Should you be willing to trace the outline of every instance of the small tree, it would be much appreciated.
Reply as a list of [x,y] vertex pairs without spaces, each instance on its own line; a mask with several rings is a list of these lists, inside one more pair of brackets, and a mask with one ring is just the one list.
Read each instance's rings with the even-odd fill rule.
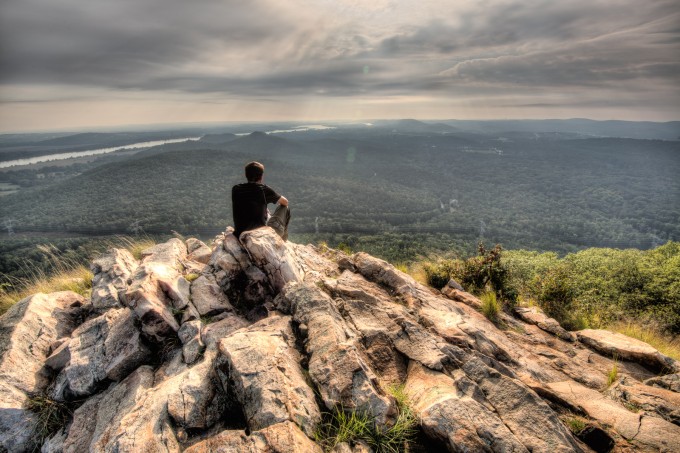
[[464,287],[469,290],[475,292],[481,292],[490,289],[501,299],[514,303],[517,298],[517,292],[509,286],[509,276],[507,267],[501,262],[502,248],[500,244],[496,244],[492,249],[487,249],[481,240],[478,245],[478,255],[458,263],[454,273]]

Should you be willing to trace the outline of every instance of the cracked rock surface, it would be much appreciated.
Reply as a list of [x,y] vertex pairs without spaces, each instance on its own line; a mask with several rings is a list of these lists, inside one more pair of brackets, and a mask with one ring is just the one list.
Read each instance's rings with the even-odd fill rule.
[[[409,451],[494,452],[572,452],[611,451],[680,452],[679,364],[644,343],[604,331],[568,332],[537,309],[524,309],[502,314],[498,326],[479,313],[479,300],[452,283],[440,291],[423,286],[388,263],[364,253],[348,256],[336,251],[282,241],[268,226],[235,237],[230,228],[207,245],[200,241],[173,239],[144,251],[139,262],[123,250],[111,250],[93,263],[95,281],[90,301],[72,293],[38,294],[17,303],[0,320],[0,451],[25,452],[41,449],[47,452],[322,452],[314,434],[329,412],[340,409],[368,414],[378,429],[389,429],[400,411],[392,389],[402,388],[418,421],[419,438]],[[36,414],[27,408],[28,400],[40,394],[67,401],[73,409],[65,424],[38,444]],[[334,447],[336,452],[370,452],[368,444],[344,442]],[[588,426],[577,438],[567,426],[576,415]],[[608,386],[608,376],[615,363],[619,372],[614,383]]]

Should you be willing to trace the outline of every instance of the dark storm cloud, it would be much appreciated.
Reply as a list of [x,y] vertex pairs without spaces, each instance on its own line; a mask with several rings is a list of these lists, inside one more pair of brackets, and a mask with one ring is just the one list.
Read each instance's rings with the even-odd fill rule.
[[586,0],[559,2],[551,0],[469,2],[461,11],[449,2],[429,5],[440,13],[423,19],[415,14],[419,4],[403,7],[407,2],[391,2],[389,21],[377,13],[364,20],[344,20],[331,6],[307,2],[187,0],[129,0],[84,2],[72,0],[4,0],[0,5],[0,81],[5,84],[31,84],[87,86],[110,90],[131,90],[252,96],[320,96],[403,95],[423,93],[456,96],[492,94],[508,87],[595,87],[625,82],[627,90],[645,90],[651,84],[668,87],[676,98],[680,72],[677,61],[680,18],[676,1]]

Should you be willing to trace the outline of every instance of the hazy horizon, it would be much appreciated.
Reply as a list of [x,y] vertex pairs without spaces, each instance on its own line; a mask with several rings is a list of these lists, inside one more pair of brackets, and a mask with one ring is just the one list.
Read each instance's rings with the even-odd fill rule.
[[680,65],[676,57],[680,49],[680,12],[675,1],[577,0],[569,2],[502,0],[448,2],[441,0],[383,0],[369,3],[352,0],[278,2],[271,0],[244,2],[208,0],[195,4],[177,0],[126,2],[107,0],[90,5],[70,0],[7,0],[0,9],[0,132],[61,131],[149,125],[218,122],[311,122],[409,118],[428,120],[568,119],[572,118],[663,122],[680,120]]

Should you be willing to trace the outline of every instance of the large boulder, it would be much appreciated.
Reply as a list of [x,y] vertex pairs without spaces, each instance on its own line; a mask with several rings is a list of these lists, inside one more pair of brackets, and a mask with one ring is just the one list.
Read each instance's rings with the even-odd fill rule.
[[219,342],[219,349],[225,360],[228,370],[229,379],[233,384],[234,392],[241,405],[250,429],[257,430],[286,421],[293,421],[306,433],[312,437],[321,418],[312,389],[306,381],[300,362],[299,354],[290,344],[294,337],[289,317],[266,319],[236,332]]
[[654,369],[659,369],[665,373],[672,372],[680,372],[680,364],[673,359],[660,353],[660,352],[648,344],[639,340],[624,335],[619,333],[606,330],[586,329],[577,332],[578,339],[584,344],[597,351],[620,360],[628,360],[641,363]]
[[153,368],[143,365],[132,373],[124,380],[92,398],[76,410],[67,438],[64,443],[64,453],[77,453],[85,451],[112,451],[129,453],[145,451],[179,452],[179,444],[175,436],[167,414],[167,400],[153,389],[154,377]]
[[212,253],[212,249],[207,246],[206,244],[199,240],[194,238],[188,238],[186,243],[188,254],[187,259],[198,262],[204,264],[208,264],[210,260]]
[[59,373],[53,393],[54,398],[58,400],[78,399],[92,394],[109,381],[119,381],[125,378],[128,374],[151,358],[151,351],[141,337],[139,323],[128,308],[110,309],[102,315],[83,324],[72,333],[72,338],[51,356],[48,361]]
[[[135,314],[142,324],[142,330],[148,337],[157,342],[161,343],[167,338],[173,336],[179,328],[179,323],[175,316],[186,312],[190,304],[190,284],[178,271],[176,253],[161,248],[158,253],[147,255],[132,276],[131,283],[124,295],[124,302]],[[156,254],[161,261],[153,261]]]
[[196,309],[200,316],[205,317],[214,316],[226,311],[233,311],[233,307],[229,302],[226,296],[216,281],[214,275],[208,274],[200,276],[191,283],[191,300],[193,305]]
[[541,309],[537,307],[516,307],[514,310],[517,315],[525,322],[536,325],[543,330],[548,332],[566,341],[572,342],[576,340],[576,336],[571,332],[566,331],[556,320],[545,315]]
[[483,395],[475,393],[476,386],[464,377],[459,377],[460,387],[452,377],[430,370],[415,362],[410,363],[405,388],[414,410],[420,421],[422,427],[429,436],[445,443],[452,452],[476,451],[513,452],[529,452],[490,408],[484,405]]
[[292,248],[287,246],[285,242],[269,226],[241,233],[240,239],[255,264],[266,274],[268,279],[274,290],[274,293],[278,293],[288,281],[302,281],[304,278],[304,273]]
[[337,407],[371,414],[380,425],[389,425],[397,413],[394,400],[386,394],[379,384],[377,377],[361,353],[361,349],[329,296],[315,285],[308,283],[303,284],[292,282],[285,287],[282,294],[286,306],[290,307],[293,318],[303,332],[305,350],[308,356],[310,377],[319,390],[321,398],[329,411]]
[[186,430],[193,429],[203,429],[211,427],[219,421],[223,414],[226,403],[226,395],[216,370],[218,355],[217,347],[213,346],[206,350],[202,361],[180,373],[173,379],[171,384],[164,384],[168,391],[168,413],[175,423]]
[[462,368],[466,376],[476,383],[485,395],[485,399],[493,408],[503,422],[529,451],[538,452],[578,452],[583,451],[568,429],[562,424],[557,415],[536,393],[520,381],[511,378],[488,366],[477,358],[471,358],[465,362]]
[[50,294],[37,294],[26,298],[13,305],[0,319],[0,446],[7,451],[20,452],[33,450],[34,433],[37,428],[37,416],[26,408],[30,397],[43,394],[50,382],[50,370],[43,365],[56,341],[69,336],[71,332],[82,320],[81,308],[85,302],[84,297],[72,292],[58,292]]

